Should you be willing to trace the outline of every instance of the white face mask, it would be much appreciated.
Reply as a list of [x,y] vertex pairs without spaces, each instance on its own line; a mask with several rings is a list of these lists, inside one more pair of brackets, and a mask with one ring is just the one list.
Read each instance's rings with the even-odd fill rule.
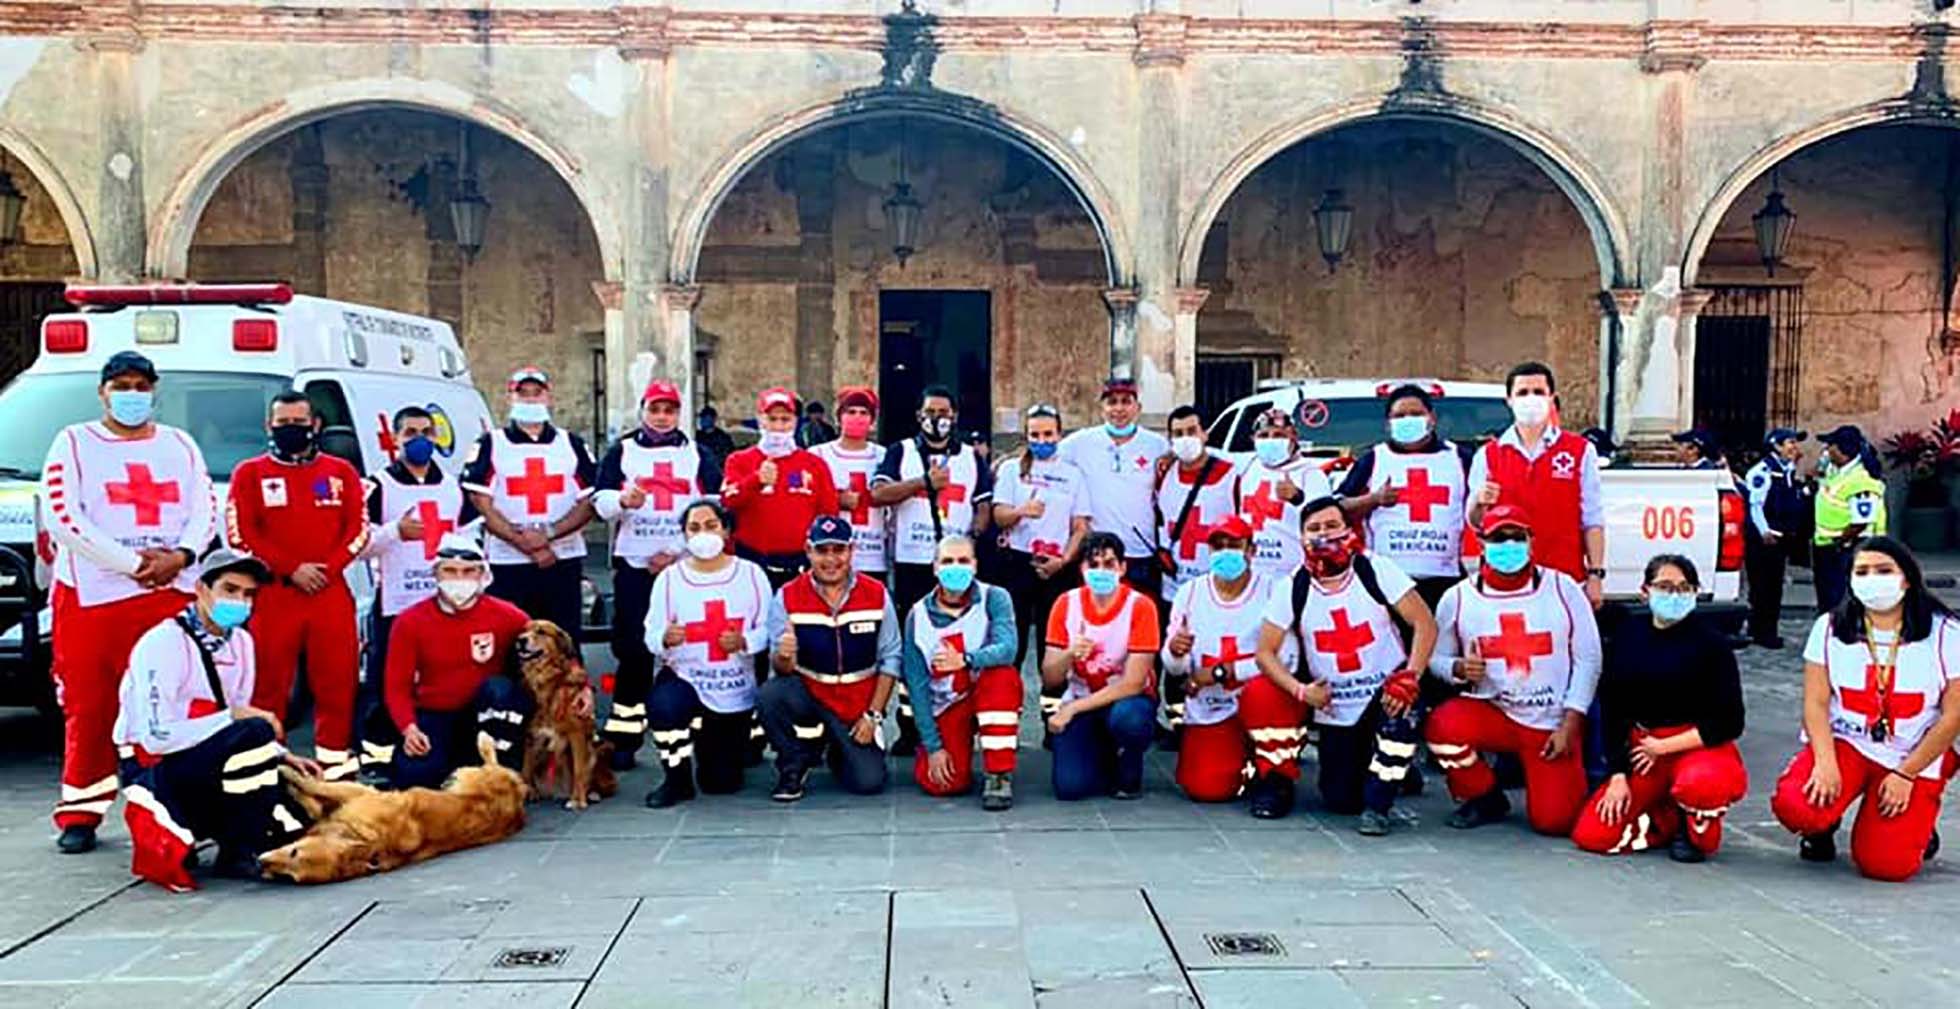
[[483,590],[483,582],[474,578],[454,578],[438,580],[438,589],[445,601],[453,607],[460,609],[466,608],[473,603]]
[[1173,438],[1171,444],[1173,454],[1180,462],[1189,463],[1193,462],[1201,456],[1204,450],[1204,443],[1199,437],[1186,435]]
[[1508,401],[1515,420],[1520,424],[1535,425],[1545,423],[1551,414],[1551,397],[1533,394],[1511,396]]
[[774,459],[793,453],[795,447],[794,432],[763,431],[760,436],[759,446],[764,455]]
[[690,535],[686,541],[686,548],[689,554],[699,560],[709,560],[724,553],[725,541],[721,535],[713,532],[701,532]]
[[1903,576],[1894,574],[1869,574],[1865,575],[1853,575],[1849,581],[1852,593],[1868,610],[1882,612],[1890,610],[1902,603],[1906,590]]

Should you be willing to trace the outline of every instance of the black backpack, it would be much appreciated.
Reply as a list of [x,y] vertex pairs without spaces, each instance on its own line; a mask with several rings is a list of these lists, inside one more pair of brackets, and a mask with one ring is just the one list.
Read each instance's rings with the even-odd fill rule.
[[[1413,627],[1407,623],[1391,601],[1386,598],[1371,560],[1366,554],[1357,553],[1352,562],[1353,571],[1367,594],[1388,612],[1407,650],[1413,641]],[[1291,586],[1292,631],[1300,646],[1302,667],[1306,660],[1307,645],[1300,633],[1299,618],[1313,588],[1313,575],[1304,567],[1294,573]]]

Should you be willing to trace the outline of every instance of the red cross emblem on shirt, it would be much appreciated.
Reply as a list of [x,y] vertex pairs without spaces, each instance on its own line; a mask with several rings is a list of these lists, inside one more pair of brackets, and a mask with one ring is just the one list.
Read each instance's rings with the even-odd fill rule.
[[110,504],[134,506],[135,525],[142,527],[160,526],[162,505],[181,503],[181,488],[177,481],[155,482],[150,465],[141,463],[127,463],[126,468],[126,482],[108,482],[104,487]]
[[1448,504],[1451,492],[1449,486],[1430,484],[1428,470],[1413,467],[1408,473],[1408,482],[1406,486],[1398,489],[1398,503],[1408,506],[1410,519],[1415,522],[1430,522],[1434,506]]
[[1914,717],[1923,712],[1926,694],[1893,692],[1883,697],[1879,684],[1879,666],[1868,664],[1865,668],[1865,683],[1863,689],[1839,688],[1841,701],[1846,710],[1863,715],[1868,730],[1879,723],[1882,718],[1890,723]]
[[545,514],[551,496],[562,492],[565,487],[565,477],[561,474],[546,473],[544,459],[533,456],[526,459],[523,476],[506,478],[505,485],[507,494],[525,499],[527,513],[533,515]]
[[663,511],[671,510],[677,495],[692,494],[694,484],[688,478],[674,476],[671,462],[659,462],[653,465],[652,475],[635,478],[634,485],[649,496],[656,509]]
[[703,620],[684,625],[686,643],[706,643],[709,661],[723,661],[729,658],[730,653],[721,646],[719,639],[725,631],[743,632],[744,619],[740,617],[730,618],[727,613],[726,601],[715,600],[705,603]]
[[1502,660],[1509,672],[1528,673],[1534,658],[1543,655],[1551,655],[1554,650],[1552,635],[1548,632],[1529,633],[1524,615],[1516,613],[1506,613],[1499,616],[1500,634],[1492,636],[1482,636],[1476,639],[1482,657],[1487,660],[1494,659]]
[[380,447],[390,461],[396,460],[400,446],[394,436],[387,414],[380,412],[377,416],[377,438]]
[[[944,487],[939,488],[936,492],[940,504],[939,509],[942,518],[947,515],[951,504],[964,502],[967,498],[967,488],[956,483],[949,483]],[[924,499],[928,496],[923,485],[920,490],[914,493],[914,498]]]
[[1250,523],[1255,531],[1260,531],[1268,521],[1279,519],[1284,514],[1285,504],[1275,495],[1275,483],[1268,481],[1260,484],[1255,494],[1243,501],[1243,508]]
[[1179,535],[1177,543],[1179,559],[1186,561],[1196,560],[1198,546],[1205,544],[1212,528],[1193,516],[1187,520]]
[[421,541],[425,560],[431,560],[436,556],[440,542],[444,535],[456,528],[454,523],[441,515],[436,501],[423,500],[416,505],[417,517],[422,527]]
[[[954,694],[963,694],[969,690],[971,683],[971,670],[964,665],[957,669],[945,671],[933,669],[931,675],[936,678],[951,678]],[[941,637],[941,648],[957,655],[964,655],[966,651],[966,644],[963,631]]]
[[1376,641],[1372,626],[1366,622],[1359,625],[1351,625],[1348,609],[1342,608],[1332,612],[1333,626],[1332,630],[1316,630],[1313,635],[1315,649],[1335,655],[1337,671],[1342,673],[1357,672],[1362,666],[1360,655],[1361,650]]
[[1203,654],[1200,660],[1202,668],[1223,670],[1223,681],[1237,681],[1236,663],[1241,660],[1253,657],[1253,653],[1240,651],[1237,635],[1227,635],[1220,638],[1216,654]]
[[856,496],[857,505],[848,512],[849,520],[857,527],[869,526],[871,505],[868,473],[854,472],[849,475],[848,490]]

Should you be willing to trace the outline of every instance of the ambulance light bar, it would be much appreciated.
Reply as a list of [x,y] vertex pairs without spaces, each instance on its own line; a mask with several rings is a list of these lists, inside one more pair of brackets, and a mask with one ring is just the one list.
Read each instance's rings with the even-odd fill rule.
[[284,283],[256,284],[167,284],[145,285],[70,285],[65,292],[65,300],[77,307],[118,307],[135,305],[188,304],[289,304],[293,296],[291,285]]
[[1407,385],[1414,385],[1422,389],[1433,398],[1441,398],[1446,394],[1440,382],[1420,380],[1412,380],[1405,382],[1384,382],[1377,385],[1376,392],[1377,397],[1386,397],[1395,390]]

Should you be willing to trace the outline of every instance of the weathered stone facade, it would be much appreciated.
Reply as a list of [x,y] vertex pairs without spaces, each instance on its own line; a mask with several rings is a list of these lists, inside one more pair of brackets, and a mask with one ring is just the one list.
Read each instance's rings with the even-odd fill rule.
[[[1306,17],[1281,0],[928,0],[917,17],[884,0],[673,0],[665,5],[505,3],[479,8],[390,8],[338,2],[286,7],[212,3],[14,3],[0,10],[0,149],[30,202],[21,243],[0,251],[0,278],[27,280],[288,274],[305,289],[453,318],[487,381],[521,358],[579,378],[570,411],[584,411],[594,350],[605,351],[605,417],[617,424],[649,371],[691,380],[697,347],[712,347],[707,395],[740,404],[764,381],[792,378],[814,395],[876,375],[879,289],[952,287],[990,292],[996,406],[1053,398],[1079,410],[1105,370],[1135,375],[1153,412],[1189,397],[1208,340],[1254,342],[1283,356],[1285,372],[1436,371],[1487,377],[1520,356],[1548,356],[1564,374],[1568,411],[1646,437],[1693,418],[1698,286],[1761,284],[1742,240],[1774,166],[1799,220],[1780,282],[1802,280],[1807,314],[1798,420],[1814,427],[1847,418],[1887,432],[1953,404],[1956,378],[1937,209],[1953,187],[1940,159],[1956,115],[1945,54],[1951,17],[1927,0],[1427,0],[1332,0]],[[454,147],[456,122],[472,123],[477,169],[493,208],[486,248],[467,263],[404,185]],[[920,256],[901,270],[888,254],[877,211],[898,118],[918,141],[928,227]],[[1310,211],[1336,144],[1357,221],[1351,256],[1331,277],[1317,261]]]

